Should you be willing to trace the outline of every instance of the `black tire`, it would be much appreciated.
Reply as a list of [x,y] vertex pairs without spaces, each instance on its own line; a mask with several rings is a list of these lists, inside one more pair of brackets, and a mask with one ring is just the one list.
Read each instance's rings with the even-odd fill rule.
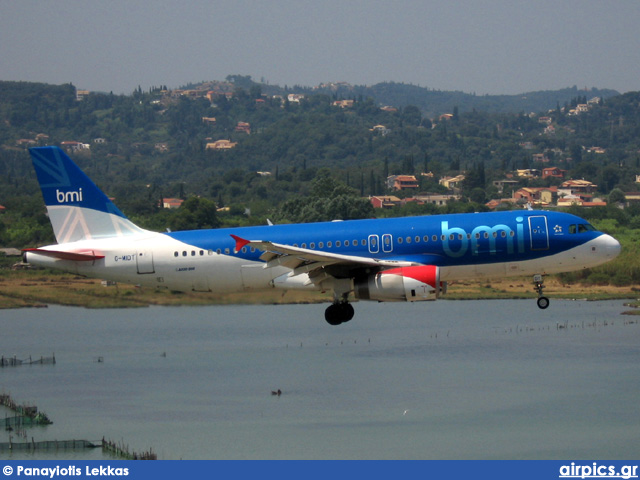
[[331,326],[336,326],[349,321],[353,318],[355,312],[353,306],[349,303],[335,303],[329,306],[325,311],[325,319]]
[[537,304],[538,308],[543,309],[549,308],[548,307],[550,302],[548,298],[543,296],[542,296],[537,299]]
[[349,303],[345,303],[340,306],[342,306],[343,322],[347,322],[351,320],[354,316],[355,312],[353,306]]
[[343,321],[341,313],[340,304],[331,304],[325,311],[325,319],[330,325],[335,326],[340,325]]

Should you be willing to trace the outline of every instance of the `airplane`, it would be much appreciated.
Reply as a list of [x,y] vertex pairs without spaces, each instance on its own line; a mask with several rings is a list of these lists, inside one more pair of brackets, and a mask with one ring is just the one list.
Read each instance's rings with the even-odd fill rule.
[[543,291],[545,275],[591,268],[612,260],[620,253],[620,243],[575,215],[553,211],[523,210],[297,224],[271,225],[157,233],[143,229],[132,223],[74,162],[58,147],[48,146],[29,149],[56,239],[55,245],[24,249],[25,261],[31,264],[60,269],[84,276],[178,291],[213,292],[252,292],[273,288],[329,291],[333,293],[333,303],[325,310],[325,320],[332,326],[352,320],[355,311],[349,299],[379,301],[425,301],[440,298],[449,282],[498,277],[533,275],[538,307],[544,310],[550,304]]

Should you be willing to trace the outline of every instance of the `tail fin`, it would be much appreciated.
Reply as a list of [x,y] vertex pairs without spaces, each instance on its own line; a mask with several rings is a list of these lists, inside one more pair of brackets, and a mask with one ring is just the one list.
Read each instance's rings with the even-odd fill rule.
[[29,149],[56,238],[58,243],[65,243],[88,239],[115,237],[145,232],[131,222],[113,203],[60,148],[51,146]]

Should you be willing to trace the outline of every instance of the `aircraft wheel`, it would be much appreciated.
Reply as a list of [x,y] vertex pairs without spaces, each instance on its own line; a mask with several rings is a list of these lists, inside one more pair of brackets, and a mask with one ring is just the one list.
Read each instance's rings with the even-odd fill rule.
[[546,309],[549,305],[550,302],[548,298],[543,296],[542,296],[537,299],[537,306],[541,309]]
[[353,318],[354,314],[354,310],[353,306],[349,303],[334,303],[327,308],[325,312],[325,320],[331,325],[335,326],[347,322]]
[[342,306],[344,316],[344,320],[342,321],[346,322],[350,321],[354,316],[355,312],[353,306],[349,303],[343,303]]
[[340,325],[343,321],[340,314],[340,304],[331,304],[325,311],[325,319],[330,325],[335,326]]

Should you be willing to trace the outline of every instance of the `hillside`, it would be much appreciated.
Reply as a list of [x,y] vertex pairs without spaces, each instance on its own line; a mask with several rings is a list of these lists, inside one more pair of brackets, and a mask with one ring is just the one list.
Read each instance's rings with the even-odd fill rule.
[[[461,201],[448,203],[441,211],[475,211],[485,209],[485,201],[512,193],[499,191],[493,184],[520,169],[539,169],[552,165],[566,171],[566,178],[585,178],[597,185],[597,195],[606,197],[613,190],[636,191],[635,178],[640,172],[640,93],[606,96],[613,91],[566,89],[562,91],[527,94],[527,107],[512,96],[494,97],[431,91],[408,85],[384,83],[371,87],[354,87],[343,84],[324,85],[314,89],[298,87],[289,88],[255,83],[250,77],[230,76],[227,80],[196,84],[172,91],[160,87],[123,96],[91,92],[78,95],[73,85],[48,85],[23,82],[0,82],[0,205],[7,207],[0,223],[0,244],[19,247],[52,240],[26,148],[33,145],[61,144],[126,213],[144,226],[158,230],[263,223],[269,218],[276,221],[307,221],[313,219],[356,218],[375,214],[359,197],[388,193],[385,179],[394,174],[418,175],[420,192],[447,193],[438,180],[444,176],[465,173],[465,181],[458,187]],[[376,215],[400,215],[434,212],[431,205],[409,205]],[[174,212],[159,208],[160,200],[167,197],[194,198]],[[518,187],[558,185],[559,179],[518,178]],[[440,110],[448,115],[428,115],[425,110]],[[636,215],[631,209],[627,221]]]
[[[479,95],[455,91],[441,91],[403,83],[386,82],[371,86],[341,87],[332,89],[342,96],[352,95],[373,98],[379,105],[391,105],[401,108],[411,105],[418,107],[425,116],[433,117],[443,113],[451,112],[457,106],[460,112],[470,112],[475,110],[487,113],[516,113],[544,112],[569,103],[578,96],[609,98],[620,94],[615,90],[594,88],[579,90],[576,86],[560,90],[528,92],[516,95]],[[333,90],[326,88],[319,91]]]

